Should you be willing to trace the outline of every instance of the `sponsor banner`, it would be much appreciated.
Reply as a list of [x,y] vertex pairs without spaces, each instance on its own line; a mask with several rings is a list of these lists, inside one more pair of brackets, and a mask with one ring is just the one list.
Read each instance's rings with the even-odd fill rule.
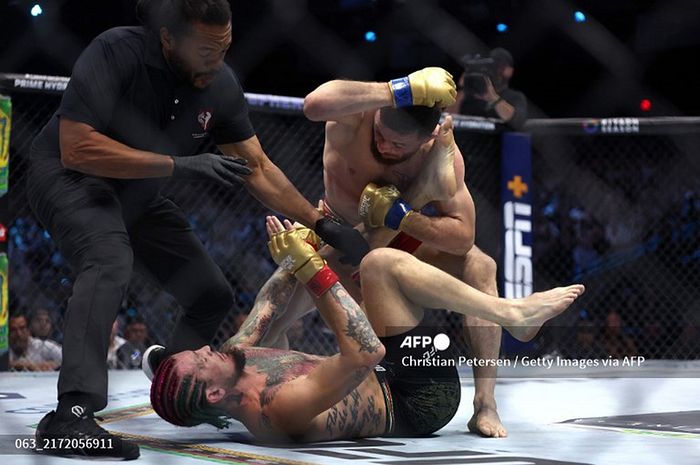
[[[0,253],[0,335],[0,356],[4,357],[9,352],[8,331],[9,318],[8,301],[8,259],[6,253]],[[0,366],[0,370],[7,370],[9,366]]]
[[[7,192],[8,188],[9,166],[9,150],[11,119],[11,101],[9,97],[0,95],[0,197],[4,196]],[[4,212],[2,212],[3,216],[4,221]]]
[[501,191],[503,222],[503,258],[501,266],[503,276],[502,289],[506,298],[519,298],[531,294],[533,290],[532,241],[533,218],[532,209],[532,190],[531,145],[529,135],[517,133],[507,133],[503,135],[502,154],[502,187]]
[[11,122],[11,101],[9,97],[0,95],[0,371],[5,371],[9,369],[8,312],[8,268],[7,245],[7,230],[6,226],[8,217],[8,202],[7,195],[9,184],[9,153]]
[[584,120],[582,124],[583,131],[587,134],[634,134],[640,132],[640,118],[624,117],[619,118],[609,118]]
[[69,79],[68,77],[25,74],[2,74],[0,77],[0,86],[7,89],[28,91],[45,92],[62,92],[66,89]]
[[[512,133],[503,134],[502,144],[501,179],[501,208],[503,221],[502,240],[502,259],[500,265],[502,295],[507,298],[521,298],[533,293],[533,268],[532,257],[533,235],[533,219],[532,202],[533,196],[530,134]],[[504,333],[503,342],[504,349],[510,353],[519,353],[531,344],[524,344],[511,337],[508,333]]]

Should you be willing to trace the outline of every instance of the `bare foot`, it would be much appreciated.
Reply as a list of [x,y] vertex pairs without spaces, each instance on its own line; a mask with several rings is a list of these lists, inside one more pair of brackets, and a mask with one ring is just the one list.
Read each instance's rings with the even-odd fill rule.
[[534,338],[539,331],[542,325],[547,321],[561,313],[572,304],[574,300],[580,296],[585,290],[585,286],[577,284],[565,287],[559,287],[543,292],[536,293],[524,298],[511,301],[515,307],[517,316],[514,324],[505,328],[517,339],[521,341],[526,342]]
[[503,425],[497,412],[495,402],[491,405],[484,404],[479,407],[475,404],[473,416],[472,416],[467,425],[470,432],[486,437],[497,438],[507,437],[507,431]]
[[407,191],[403,193],[403,198],[412,205],[413,209],[420,209],[428,203],[434,201],[446,201],[455,195],[457,187],[457,180],[454,165],[456,145],[454,138],[452,117],[448,115],[440,128],[436,139],[427,156],[427,161],[421,170],[418,176],[411,184]]

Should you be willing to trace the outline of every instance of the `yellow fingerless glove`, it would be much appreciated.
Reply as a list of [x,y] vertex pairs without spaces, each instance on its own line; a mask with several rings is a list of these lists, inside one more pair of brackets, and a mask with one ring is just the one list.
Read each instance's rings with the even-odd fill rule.
[[306,285],[310,292],[319,297],[338,281],[337,275],[329,268],[325,262],[316,252],[313,246],[304,239],[316,237],[314,231],[302,231],[308,229],[303,227],[301,231],[297,229],[289,230],[274,234],[270,239],[268,245],[272,258],[279,266],[293,274],[299,281]]

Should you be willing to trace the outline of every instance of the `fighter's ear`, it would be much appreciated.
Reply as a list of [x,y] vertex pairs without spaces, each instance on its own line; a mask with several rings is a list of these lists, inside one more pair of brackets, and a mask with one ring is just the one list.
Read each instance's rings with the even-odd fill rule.
[[174,47],[174,38],[166,27],[161,27],[159,31],[159,35],[161,44],[166,51],[171,51]]
[[208,387],[206,390],[206,399],[209,404],[216,404],[225,397],[226,393],[225,389],[218,387]]

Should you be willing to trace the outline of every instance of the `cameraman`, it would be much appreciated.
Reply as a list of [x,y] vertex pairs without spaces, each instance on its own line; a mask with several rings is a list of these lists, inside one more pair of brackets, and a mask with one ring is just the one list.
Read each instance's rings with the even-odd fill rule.
[[519,130],[523,125],[527,117],[527,103],[525,95],[520,92],[509,88],[508,84],[514,72],[512,55],[506,50],[502,48],[496,48],[491,51],[488,58],[466,56],[462,61],[465,70],[459,80],[456,102],[446,109],[449,113],[496,118],[502,119],[512,129]]

